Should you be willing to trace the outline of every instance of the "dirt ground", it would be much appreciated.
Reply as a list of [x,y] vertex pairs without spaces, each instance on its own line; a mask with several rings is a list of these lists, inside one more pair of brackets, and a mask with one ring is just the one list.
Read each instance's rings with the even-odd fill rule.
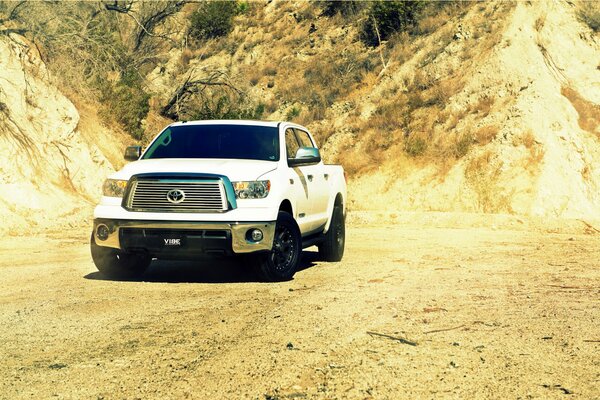
[[220,260],[170,263],[155,261],[141,281],[107,281],[96,271],[89,256],[87,231],[71,231],[62,239],[57,231],[30,237],[4,237],[0,243],[0,399],[180,399],[315,399],[486,398],[567,398],[600,399],[600,232],[580,221],[537,221],[509,216],[414,213],[382,216],[350,215],[346,254],[342,263],[319,263],[315,251],[305,251],[302,268],[290,283],[256,283],[246,266]]

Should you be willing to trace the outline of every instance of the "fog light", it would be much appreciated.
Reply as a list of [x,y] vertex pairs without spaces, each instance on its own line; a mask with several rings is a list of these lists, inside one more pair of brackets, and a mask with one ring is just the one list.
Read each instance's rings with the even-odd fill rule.
[[263,238],[263,232],[259,229],[253,229],[249,231],[249,239],[254,242],[258,242],[262,240]]
[[97,226],[96,235],[96,236],[99,240],[103,241],[107,239],[109,235],[109,229],[106,225],[102,224],[101,224]]

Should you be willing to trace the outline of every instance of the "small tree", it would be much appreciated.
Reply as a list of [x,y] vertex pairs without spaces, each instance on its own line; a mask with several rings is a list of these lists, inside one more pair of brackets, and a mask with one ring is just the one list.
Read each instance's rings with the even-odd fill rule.
[[338,0],[333,1],[322,1],[318,2],[322,9],[322,15],[329,17],[332,17],[339,13],[344,17],[355,16],[367,3],[361,1],[345,0],[342,1]]
[[119,123],[132,137],[138,140],[142,138],[144,131],[142,125],[142,120],[147,116],[149,109],[149,100],[150,96],[142,90],[142,81],[137,71],[129,69],[124,71],[119,81],[115,83],[105,82],[99,83],[101,94],[99,99],[103,105],[101,115],[108,120],[113,119]]
[[392,33],[405,30],[416,23],[419,11],[423,8],[424,1],[383,1],[379,1],[373,2],[368,12],[368,17],[363,25],[360,36],[362,41],[367,45],[375,47],[379,45],[381,41],[386,40]]
[[205,1],[200,6],[191,16],[191,20],[190,35],[195,38],[200,39],[207,39],[219,37],[227,35],[233,28],[233,18],[237,15],[239,8],[236,1]]

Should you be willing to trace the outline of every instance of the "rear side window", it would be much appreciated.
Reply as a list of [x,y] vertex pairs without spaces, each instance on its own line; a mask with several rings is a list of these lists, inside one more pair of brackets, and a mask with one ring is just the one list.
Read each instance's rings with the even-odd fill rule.
[[274,127],[243,125],[180,125],[167,128],[152,144],[144,155],[142,159],[171,158],[203,158],[226,159],[247,159],[273,161],[279,161],[279,142],[278,129]]
[[285,136],[287,155],[287,159],[291,159],[295,158],[297,152],[300,146],[299,145],[294,132],[291,128],[287,128],[285,132]]
[[296,133],[302,147],[315,147],[315,146],[312,142],[308,133],[302,130],[298,129],[296,129]]

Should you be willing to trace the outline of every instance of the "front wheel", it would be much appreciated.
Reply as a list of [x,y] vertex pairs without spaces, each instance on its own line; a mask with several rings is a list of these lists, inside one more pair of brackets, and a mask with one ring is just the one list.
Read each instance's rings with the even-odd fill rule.
[[336,205],[333,210],[331,223],[328,231],[325,235],[323,242],[318,246],[320,258],[325,261],[331,262],[335,262],[339,261],[343,258],[345,246],[345,219],[343,213],[342,206]]
[[116,279],[131,278],[142,275],[149,265],[151,261],[151,257],[145,254],[139,254],[127,253],[113,248],[98,246],[95,241],[94,235],[92,234],[90,243],[92,259],[98,270],[105,276],[112,279]]
[[302,251],[301,234],[297,224],[293,217],[288,213],[279,211],[272,248],[270,252],[263,254],[258,254],[255,259],[257,271],[262,278],[267,281],[283,281],[290,280],[296,272]]

